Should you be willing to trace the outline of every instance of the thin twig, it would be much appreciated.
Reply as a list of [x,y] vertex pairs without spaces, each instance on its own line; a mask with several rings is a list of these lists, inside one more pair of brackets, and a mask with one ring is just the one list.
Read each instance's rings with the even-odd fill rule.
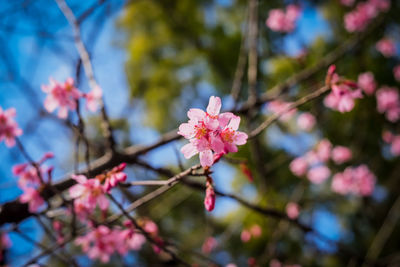
[[322,95],[326,92],[330,90],[330,87],[325,85],[317,90],[301,98],[287,106],[287,107],[279,112],[275,113],[269,117],[255,129],[249,134],[249,138],[253,138],[259,134],[265,129],[271,125],[271,124],[277,120],[283,115],[291,110],[296,108],[308,102],[317,98]]

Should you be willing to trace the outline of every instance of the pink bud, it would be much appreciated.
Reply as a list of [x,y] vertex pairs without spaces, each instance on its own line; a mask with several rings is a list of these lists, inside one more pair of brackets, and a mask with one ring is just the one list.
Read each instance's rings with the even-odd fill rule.
[[215,206],[215,202],[216,198],[214,190],[212,186],[208,186],[206,190],[206,194],[204,202],[205,207],[207,211],[211,212],[214,208]]

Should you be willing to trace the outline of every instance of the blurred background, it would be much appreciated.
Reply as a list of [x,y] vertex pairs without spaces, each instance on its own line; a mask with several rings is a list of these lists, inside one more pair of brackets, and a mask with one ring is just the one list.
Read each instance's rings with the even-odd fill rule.
[[[322,97],[301,107],[298,112],[308,111],[316,117],[317,123],[309,132],[298,128],[295,116],[288,120],[275,123],[259,136],[213,167],[213,178],[217,189],[237,195],[250,202],[284,211],[288,202],[296,202],[300,207],[299,221],[310,226],[319,234],[309,233],[276,218],[265,216],[245,207],[233,199],[218,196],[215,210],[209,214],[203,207],[204,192],[180,185],[153,202],[136,210],[134,215],[152,218],[160,228],[160,235],[180,248],[182,257],[192,260],[194,252],[203,255],[222,265],[234,263],[238,266],[268,266],[274,260],[287,264],[299,264],[303,266],[360,266],[360,260],[366,256],[377,233],[383,229],[389,230],[373,263],[377,266],[400,266],[400,228],[398,222],[400,208],[395,205],[400,189],[400,162],[381,137],[385,129],[399,134],[400,126],[376,111],[376,99],[373,95],[357,100],[354,109],[346,114],[325,108]],[[119,148],[141,144],[150,144],[158,140],[162,134],[175,129],[183,122],[187,122],[186,111],[192,107],[205,109],[211,95],[221,96],[224,110],[234,109],[235,100],[231,92],[241,52],[247,53],[248,1],[234,0],[161,1],[151,0],[92,0],[82,1],[68,0],[68,4],[79,21],[83,41],[90,55],[96,79],[101,87]],[[81,91],[86,92],[90,90],[75,47],[72,29],[54,1],[46,0],[0,0],[0,106],[4,109],[15,107],[17,111],[16,120],[24,132],[21,140],[33,158],[38,159],[47,151],[53,151],[56,157],[47,164],[54,165],[54,181],[75,170],[76,136],[67,123],[77,123],[78,118],[71,113],[67,120],[62,120],[44,110],[41,85],[48,84],[51,77],[61,82],[72,76]],[[330,52],[358,34],[346,32],[343,17],[356,8],[359,0],[346,7],[339,0],[319,1],[260,1],[258,2],[257,77],[256,90],[260,95],[295,74],[319,62]],[[339,165],[328,163],[332,174],[343,171],[346,167],[366,164],[376,177],[376,187],[368,198],[352,194],[342,195],[331,191],[331,178],[320,184],[313,184],[307,178],[294,176],[288,166],[295,157],[303,155],[325,138],[335,145],[350,147],[353,155],[351,162]],[[388,59],[376,50],[375,45],[383,36],[391,36],[399,50],[399,1],[391,1],[391,8],[379,17],[379,26],[360,41],[358,46],[338,59],[336,63],[339,74],[356,81],[359,73],[372,71],[378,85],[399,86],[391,71],[399,62],[398,53]],[[26,161],[16,147],[9,149],[0,143],[0,204],[13,200],[22,194],[11,171],[12,166]],[[155,266],[162,265],[150,246],[122,258],[115,256],[108,265],[91,261],[76,247],[69,245],[67,249],[81,266]],[[181,163],[186,168],[198,163],[198,157],[185,160],[178,150],[187,142],[179,139],[152,151],[141,158],[156,167],[165,167],[178,171]],[[299,5],[301,9],[294,31],[287,33],[274,32],[266,26],[269,11],[274,8],[283,8],[289,4]],[[20,266],[41,250],[15,232],[9,232],[12,245],[5,253],[8,266]],[[92,161],[103,154],[105,143],[100,130],[100,116],[82,108]],[[285,91],[278,99],[292,101],[323,85],[327,68],[322,68],[313,75]],[[34,217],[20,223],[20,228],[34,240],[46,244],[50,242]],[[242,117],[241,130],[247,132],[261,123],[270,114],[263,104],[251,118]],[[128,166],[128,180],[161,179],[157,174],[136,166]],[[153,188],[135,187],[115,194],[125,205]],[[244,72],[237,101],[242,104],[248,99],[247,58],[245,54]],[[256,225],[261,228],[261,233],[246,241],[242,233]],[[65,266],[50,255],[42,260],[45,266]],[[208,237],[213,237],[216,244],[209,252],[202,247]],[[239,163],[244,163],[252,172],[254,181],[250,181]],[[198,259],[189,262],[208,267],[208,262]],[[84,167],[84,156],[77,165]],[[384,224],[390,214],[390,225]],[[84,155],[84,146],[78,151]]]

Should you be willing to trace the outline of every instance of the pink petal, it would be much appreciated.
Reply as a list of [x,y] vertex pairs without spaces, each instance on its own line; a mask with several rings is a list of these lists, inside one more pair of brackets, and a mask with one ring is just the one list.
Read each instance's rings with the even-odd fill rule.
[[213,154],[211,150],[206,150],[202,152],[200,152],[200,162],[202,167],[211,166],[212,166],[213,162]]
[[184,136],[186,138],[192,138],[194,134],[194,130],[193,125],[192,125],[189,123],[182,123],[179,127],[179,129],[178,134]]
[[187,144],[181,148],[181,151],[186,159],[188,159],[197,154],[198,152],[197,148],[191,143]]
[[70,197],[74,199],[79,197],[84,193],[85,189],[85,187],[80,184],[75,184],[77,185],[72,186],[69,190]]
[[44,102],[44,106],[46,110],[50,113],[54,111],[57,108],[58,104],[58,103],[51,95],[47,97]]
[[248,136],[246,133],[237,131],[234,137],[234,144],[239,145],[243,145],[247,142]]
[[225,146],[223,142],[222,142],[220,138],[216,137],[214,137],[213,139],[212,137],[211,143],[211,147],[216,153],[220,153],[224,152],[224,148]]
[[81,184],[82,184],[86,183],[87,179],[86,176],[82,175],[72,175],[71,178],[75,180],[77,182]]
[[191,108],[187,113],[187,116],[191,119],[197,121],[195,122],[200,121],[204,119],[206,115],[204,111],[200,109],[195,108]]
[[220,127],[224,128],[229,122],[230,120],[234,115],[233,113],[229,112],[224,112],[226,113],[221,113],[218,118],[219,123]]
[[219,97],[211,96],[209,100],[209,103],[207,109],[207,113],[211,115],[211,116],[215,116],[219,114],[221,107],[221,99]]
[[240,122],[240,118],[241,117],[237,116],[234,115],[231,119],[228,125],[228,127],[234,130],[237,130],[239,127]]

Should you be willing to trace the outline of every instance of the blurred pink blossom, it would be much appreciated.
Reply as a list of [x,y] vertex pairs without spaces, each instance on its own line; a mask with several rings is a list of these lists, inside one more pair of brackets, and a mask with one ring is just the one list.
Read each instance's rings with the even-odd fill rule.
[[4,140],[7,147],[13,147],[15,144],[15,138],[18,136],[22,135],[23,131],[19,128],[18,129],[18,125],[14,120],[15,115],[16,117],[16,112],[15,108],[10,108],[6,110],[3,110],[0,106],[0,142]]
[[42,85],[42,91],[48,94],[44,102],[44,106],[47,111],[51,113],[57,108],[59,108],[58,117],[63,119],[67,118],[68,114],[68,110],[72,111],[76,109],[77,105],[77,101],[81,95],[81,93],[74,85],[74,81],[72,78],[68,78],[64,83],[60,83],[54,79],[50,78],[50,85]]
[[392,122],[396,122],[400,117],[400,102],[398,89],[394,87],[382,86],[376,93],[377,102],[377,106],[378,112],[383,113],[385,113],[386,118],[390,121]]
[[[285,111],[292,103],[279,100],[275,100],[270,102],[267,104],[267,110],[273,113],[280,113]],[[288,111],[287,111],[280,116],[279,119],[281,121],[285,122],[289,120],[296,114],[297,110],[296,109],[292,109]]]
[[349,167],[345,169],[342,173],[338,173],[333,176],[331,187],[334,192],[341,194],[347,194],[352,193],[356,195],[363,196],[368,196],[372,194],[374,189],[376,180],[375,176],[369,169],[366,165],[361,165],[357,167]]
[[299,158],[295,158],[290,164],[289,167],[292,173],[297,176],[302,176],[306,173],[308,168],[308,164],[306,160],[304,158],[300,157],[297,157]]
[[249,241],[250,241],[251,237],[251,233],[247,230],[246,229],[242,230],[241,234],[240,238],[241,236],[241,241],[245,243]]
[[279,32],[292,32],[296,26],[296,22],[301,12],[301,8],[298,6],[291,4],[286,7],[286,13],[284,10],[280,9],[273,9],[269,11],[269,13],[268,17],[266,21],[266,24],[271,30]]
[[358,79],[358,85],[367,95],[371,95],[375,92],[377,85],[375,81],[374,76],[372,72],[367,72],[359,74]]
[[315,116],[308,112],[305,112],[298,116],[297,120],[297,124],[300,129],[308,131],[312,129],[314,126],[316,122]]
[[307,174],[307,178],[313,183],[316,184],[320,184],[323,182],[330,176],[331,172],[329,168],[325,166],[318,166],[310,169]]
[[38,210],[44,203],[44,201],[37,189],[29,187],[25,188],[24,189],[24,193],[21,195],[19,199],[21,203],[27,203],[29,207],[29,212],[33,213],[38,211]]
[[289,202],[286,206],[286,212],[287,216],[291,219],[297,219],[300,213],[300,208],[298,204],[294,202]]
[[207,237],[204,242],[202,246],[202,252],[205,254],[210,254],[212,251],[217,245],[217,240],[215,238],[211,237]]
[[341,164],[348,161],[352,158],[352,153],[350,149],[346,147],[342,146],[335,146],[333,150],[332,151],[332,157],[333,161],[337,164]]
[[388,38],[384,38],[379,41],[378,41],[376,45],[376,49],[384,56],[387,57],[391,57],[395,55],[396,53],[396,48],[395,44],[393,40]]

